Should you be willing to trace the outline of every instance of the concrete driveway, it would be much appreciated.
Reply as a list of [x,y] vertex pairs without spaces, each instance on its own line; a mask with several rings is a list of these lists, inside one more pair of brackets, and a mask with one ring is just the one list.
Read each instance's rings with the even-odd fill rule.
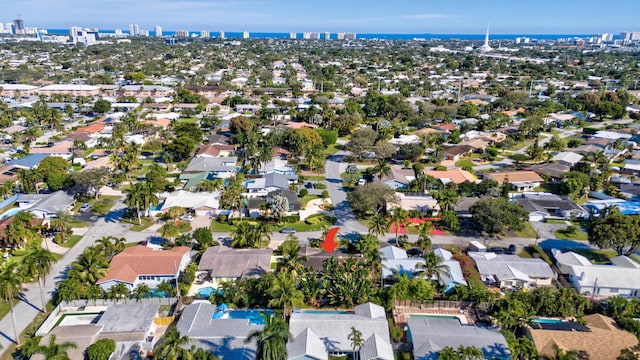
[[334,209],[334,213],[337,219],[336,225],[341,227],[342,232],[358,232],[367,233],[368,229],[357,220],[346,197],[346,192],[342,185],[342,181],[340,174],[345,170],[347,165],[342,161],[347,152],[340,151],[329,157],[325,165],[325,175],[327,187]]

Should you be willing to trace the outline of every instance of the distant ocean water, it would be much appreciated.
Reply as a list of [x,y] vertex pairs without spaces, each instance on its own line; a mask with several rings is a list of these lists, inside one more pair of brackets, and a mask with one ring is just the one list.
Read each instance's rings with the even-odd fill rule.
[[[396,40],[404,40],[423,39],[430,40],[435,39],[446,40],[457,39],[462,40],[481,41],[485,39],[485,34],[375,34],[357,33],[357,39],[373,39]],[[490,40],[514,40],[519,37],[526,37],[531,39],[544,40],[556,40],[559,38],[571,38],[576,37],[583,38],[593,36],[585,34],[490,34]],[[288,39],[291,33],[271,32],[250,32],[250,38],[266,39],[270,38],[277,39]],[[63,35],[69,35],[69,29],[48,29],[48,34]],[[243,32],[225,32],[225,37],[231,39],[235,38],[239,39],[243,37]],[[163,31],[163,36],[171,36],[175,35],[176,31]],[[106,30],[100,29],[99,33],[115,33],[115,30]],[[211,37],[218,37],[218,32],[210,31]],[[297,33],[297,39],[302,39],[302,33]],[[336,34],[331,32],[331,39],[336,39]],[[199,32],[190,32],[190,35],[199,35]],[[150,30],[150,36],[155,36],[154,32]],[[323,38],[325,33],[320,33]]]

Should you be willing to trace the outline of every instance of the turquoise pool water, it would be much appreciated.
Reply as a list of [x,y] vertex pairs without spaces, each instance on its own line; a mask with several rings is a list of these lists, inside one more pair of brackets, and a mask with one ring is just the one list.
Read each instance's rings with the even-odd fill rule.
[[212,287],[206,287],[199,289],[197,293],[197,296],[201,298],[208,298],[217,290]]
[[274,312],[270,310],[231,310],[226,312],[226,318],[233,319],[249,319],[249,324],[254,325],[264,325],[264,320],[260,313],[267,313],[265,314],[270,315]]
[[461,322],[459,318],[455,316],[449,316],[429,315],[409,315],[410,318],[414,318],[433,319],[450,320],[454,320],[461,324]]
[[154,205],[150,206],[150,211],[160,211],[162,207],[164,204],[165,203],[161,203]]
[[535,318],[530,321],[532,322],[544,324],[558,324],[563,323],[563,320],[557,319],[536,318]]
[[22,209],[18,208],[12,208],[0,216],[0,219],[4,219],[12,216],[22,211]]

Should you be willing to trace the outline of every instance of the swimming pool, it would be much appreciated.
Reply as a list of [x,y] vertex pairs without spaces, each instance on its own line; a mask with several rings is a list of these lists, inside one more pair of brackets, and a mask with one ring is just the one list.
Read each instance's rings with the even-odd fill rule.
[[250,325],[264,325],[264,319],[261,314],[261,313],[265,312],[269,317],[273,312],[272,310],[232,310],[225,312],[225,316],[221,318],[236,319],[248,319]]
[[559,324],[564,322],[563,320],[559,319],[540,318],[534,318],[530,321],[533,322],[543,324]]
[[15,215],[23,210],[19,208],[13,208],[3,213],[0,217],[0,219],[4,219],[12,216]]
[[210,287],[205,287],[198,290],[197,295],[198,297],[203,298],[209,298],[216,290],[215,288],[208,286]]
[[150,211],[160,211],[162,208],[164,204],[164,201],[163,203],[159,203],[155,205],[151,205],[150,207]]
[[349,313],[345,311],[329,310],[315,310],[311,309],[313,310],[302,310],[298,311],[307,314],[312,314],[331,315],[341,314],[345,314]]

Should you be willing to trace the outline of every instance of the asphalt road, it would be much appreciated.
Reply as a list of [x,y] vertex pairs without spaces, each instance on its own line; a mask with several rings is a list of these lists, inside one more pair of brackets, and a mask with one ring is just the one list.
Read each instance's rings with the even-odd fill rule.
[[334,209],[334,213],[337,220],[336,226],[340,227],[342,233],[356,232],[360,232],[364,233],[368,232],[368,228],[357,221],[357,220],[346,197],[346,193],[342,185],[342,180],[340,174],[345,171],[347,165],[343,161],[345,151],[340,151],[328,158],[325,167],[325,175],[327,187]]

